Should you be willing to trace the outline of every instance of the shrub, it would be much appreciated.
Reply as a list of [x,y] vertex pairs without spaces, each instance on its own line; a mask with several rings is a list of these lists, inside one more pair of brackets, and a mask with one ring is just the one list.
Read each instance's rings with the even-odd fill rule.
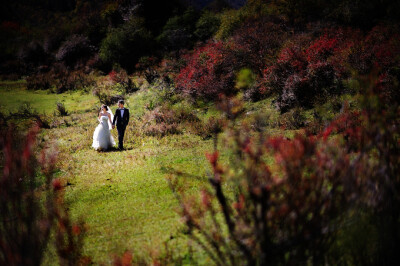
[[348,61],[353,68],[358,71],[359,74],[366,74],[371,72],[375,68],[380,68],[384,71],[394,66],[399,60],[394,56],[400,52],[400,38],[396,27],[389,27],[380,25],[375,27],[351,49]]
[[161,34],[157,37],[157,41],[162,45],[162,47],[168,51],[173,51],[192,46],[195,39],[193,34],[198,15],[194,8],[188,8],[183,14],[179,16],[175,16],[169,19],[165,25]]
[[[308,40],[307,36],[305,40],[299,39],[294,41],[282,49],[279,54],[276,63],[266,68],[264,72],[265,87],[260,89],[267,95],[272,92],[278,93],[278,96],[275,102],[278,109],[284,112],[296,106],[304,107],[308,108],[313,106],[315,102],[325,98],[329,95],[339,94],[343,92],[341,81],[349,75],[348,71],[341,66],[344,64],[340,55],[346,51],[352,46],[353,41],[350,37],[351,32],[340,29],[338,30],[328,30],[318,38],[312,41]],[[304,45],[308,48],[303,49]]]
[[225,59],[226,62],[235,66],[238,65],[236,69],[239,69],[245,67],[249,68],[255,72],[258,76],[262,76],[266,61],[275,55],[278,49],[281,48],[282,42],[286,39],[287,35],[284,22],[278,19],[269,17],[258,17],[260,18],[247,19],[239,28],[235,30],[232,36],[233,44],[229,51],[231,59]]
[[195,115],[189,110],[185,108],[177,108],[173,109],[169,107],[165,106],[158,106],[146,113],[142,118],[142,122],[141,128],[145,135],[152,136],[156,136],[161,137],[172,134],[179,134],[183,132],[184,124],[187,123],[195,123],[199,121],[196,115]]
[[65,105],[61,102],[57,102],[56,104],[57,110],[57,114],[60,116],[66,116],[68,115],[68,111],[66,110]]
[[110,65],[118,64],[129,72],[134,70],[134,68],[139,59],[149,53],[153,47],[152,36],[150,32],[144,28],[142,20],[137,19],[132,19],[118,28],[110,29],[105,39],[102,41],[99,54],[101,59],[106,63]]
[[62,93],[68,91],[72,91],[80,89],[85,89],[94,85],[95,83],[94,78],[89,75],[88,75],[81,71],[77,70],[78,71],[68,71],[62,72],[57,75],[56,84],[56,92],[58,93]]
[[[40,151],[37,159],[35,142],[38,129],[34,128],[30,130],[26,137],[20,137],[14,129],[6,130],[2,128],[5,134],[1,134],[0,146],[3,151],[1,156],[3,173],[0,180],[0,265],[40,265],[43,260],[44,254],[48,247],[52,234],[56,235],[55,247],[61,264],[75,265],[80,263],[85,258],[81,255],[84,232],[83,224],[71,221],[66,207],[63,201],[62,191],[62,182],[58,179],[53,179],[56,159],[55,154],[44,150]],[[87,263],[90,258],[86,258]]]
[[225,40],[227,39],[248,20],[256,20],[261,17],[263,17],[269,14],[269,10],[270,8],[266,2],[262,0],[248,0],[242,8],[238,9],[234,9],[226,10],[220,14],[220,19],[221,21],[220,26],[216,34],[216,38]]
[[125,70],[121,70],[117,71],[113,70],[108,74],[110,79],[114,84],[118,84],[123,87],[125,93],[131,93],[138,90],[138,89],[132,81]]
[[51,118],[45,115],[41,115],[32,107],[30,103],[25,103],[18,107],[18,111],[7,113],[9,114],[0,113],[1,124],[5,130],[10,126],[15,125],[18,121],[18,126],[22,126],[22,128],[28,128],[33,126],[33,125],[37,126],[41,128],[50,128]]
[[195,134],[199,135],[204,140],[213,138],[215,139],[218,134],[222,132],[224,121],[220,119],[212,117],[205,122],[206,123],[200,122],[196,123],[192,123],[192,127],[194,128]]
[[111,76],[109,75],[103,78],[98,80],[93,90],[93,94],[98,97],[100,103],[105,104],[109,106],[115,104],[118,100],[123,99],[125,98],[124,93],[125,93],[125,89],[123,85],[122,84],[113,82],[112,77],[113,75],[111,71]]
[[140,58],[139,61],[135,67],[139,72],[140,74],[145,76],[146,81],[150,84],[154,82],[160,77],[159,73],[155,70],[157,59],[154,57],[150,57],[146,56]]
[[305,120],[304,114],[303,114],[301,109],[297,108],[294,109],[286,113],[281,115],[278,124],[282,129],[291,130],[293,130],[301,128],[305,126]]
[[41,74],[37,74],[29,76],[26,79],[26,85],[28,90],[46,90],[50,89],[52,80],[51,75],[47,73],[39,73]]
[[204,41],[205,41],[212,37],[217,31],[220,25],[221,21],[218,15],[213,13],[209,11],[203,11],[203,12],[200,17],[196,23],[196,29],[194,33],[199,40]]
[[193,99],[200,98],[211,100],[215,99],[215,96],[221,93],[228,94],[228,95],[232,94],[234,80],[233,73],[226,73],[228,77],[224,76],[223,73],[218,73],[218,67],[221,63],[223,59],[223,42],[209,42],[204,46],[197,48],[192,55],[189,55],[187,59],[187,65],[180,72],[175,80],[177,88],[185,94]]
[[[322,264],[355,263],[359,257],[372,264],[391,264],[396,262],[400,236],[398,232],[400,213],[399,189],[400,179],[399,172],[400,152],[398,115],[399,105],[392,105],[389,109],[379,102],[373,88],[364,86],[366,96],[362,101],[363,112],[347,110],[317,136],[296,135],[291,139],[280,137],[266,137],[262,130],[259,134],[251,133],[246,125],[237,127],[233,114],[238,107],[231,101],[223,105],[231,121],[226,128],[231,159],[229,165],[221,163],[219,150],[206,155],[211,165],[209,185],[202,188],[197,197],[183,189],[184,178],[171,179],[170,184],[181,205],[181,214],[190,238],[197,243],[216,264],[284,265],[299,264],[318,265]],[[342,234],[360,226],[370,230],[362,233],[369,245],[368,254],[358,248],[357,238],[349,241],[339,254],[332,251],[336,245],[343,245]],[[352,224],[355,215],[358,221],[367,220],[369,224]],[[276,161],[271,165],[269,158]],[[183,173],[174,173],[179,177]]]
[[94,51],[94,47],[90,43],[89,39],[85,36],[79,35],[72,35],[61,45],[56,54],[56,60],[63,62],[66,66],[70,67],[74,67],[78,65],[78,64],[83,65],[92,56]]
[[[265,65],[265,61],[272,56],[280,45],[281,41],[284,36],[282,26],[263,17],[246,22],[241,28],[237,29],[230,41],[224,42],[210,42],[203,46],[197,48],[192,55],[187,56],[187,63],[186,67],[182,68],[175,80],[177,87],[194,99],[199,98],[207,100],[217,99],[214,97],[220,94],[233,95],[237,93],[234,86],[237,76],[243,68],[247,68],[254,72],[256,76],[261,75]],[[251,86],[242,90],[252,89],[259,86],[257,83]]]
[[233,33],[235,29],[237,29],[244,20],[243,14],[242,14],[240,10],[236,10],[232,9],[233,10],[227,10],[223,12],[220,16],[221,21],[220,26],[217,32],[216,33],[216,38],[219,39],[226,39]]
[[399,79],[399,71],[400,61],[398,55],[400,52],[400,37],[397,26],[386,26],[380,25],[375,27],[362,39],[353,46],[349,53],[348,60],[349,65],[356,70],[358,74],[363,75],[372,72],[377,72],[379,76],[377,81],[379,84],[380,95],[383,100],[388,103],[391,101],[398,101],[398,90],[394,89],[393,83],[394,85]]
[[178,134],[182,132],[178,127],[178,122],[174,112],[170,110],[166,109],[162,109],[161,107],[158,107],[153,110],[149,112],[144,115],[143,120],[142,129],[145,135],[150,136],[155,136],[162,137],[166,135],[173,134]]

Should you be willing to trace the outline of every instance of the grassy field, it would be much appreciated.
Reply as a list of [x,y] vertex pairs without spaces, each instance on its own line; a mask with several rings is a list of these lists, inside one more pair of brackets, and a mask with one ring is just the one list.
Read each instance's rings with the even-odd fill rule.
[[29,103],[35,110],[42,114],[52,114],[56,109],[57,102],[63,103],[67,109],[77,113],[87,112],[95,108],[98,103],[96,98],[90,94],[79,91],[61,94],[51,94],[47,91],[29,91],[22,89],[26,83],[23,81],[8,82],[0,82],[0,112],[15,112],[23,104]]
[[[77,92],[55,95],[40,91],[38,92],[27,91],[22,88],[23,82],[0,84],[0,104],[2,112],[13,112],[23,104],[28,103],[40,113],[53,114],[56,108],[56,101],[63,101],[70,115],[66,117],[52,117],[65,122],[56,127],[43,130],[41,134],[41,145],[55,147],[59,153],[59,168],[58,177],[62,177],[66,185],[65,196],[72,218],[84,220],[88,229],[83,252],[92,257],[95,263],[110,263],[114,255],[120,255],[126,250],[130,250],[146,259],[149,253],[162,246],[165,240],[178,238],[178,244],[185,240],[180,238],[182,227],[177,211],[178,205],[166,179],[167,175],[164,169],[171,168],[203,176],[209,168],[204,153],[212,150],[212,140],[205,141],[195,135],[188,134],[167,136],[163,138],[147,137],[139,137],[131,125],[126,132],[126,151],[96,152],[91,148],[92,134],[97,124],[96,109],[100,104],[94,96]],[[143,104],[148,94],[138,93],[130,97],[128,104],[133,111],[132,120],[143,112]],[[194,180],[192,184],[193,190],[205,180]],[[45,264],[52,264],[52,252],[48,253]],[[112,133],[117,140],[117,132],[113,129]]]

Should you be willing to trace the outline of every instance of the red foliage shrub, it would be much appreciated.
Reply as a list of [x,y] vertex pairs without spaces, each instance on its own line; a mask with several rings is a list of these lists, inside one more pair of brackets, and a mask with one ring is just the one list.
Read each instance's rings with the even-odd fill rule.
[[224,58],[224,61],[232,67],[236,71],[243,68],[250,68],[258,75],[262,75],[265,65],[266,60],[273,56],[281,46],[283,40],[286,38],[287,34],[285,31],[284,22],[279,20],[275,21],[265,18],[260,18],[256,19],[250,19],[237,30],[235,32],[232,38],[232,47],[226,52],[229,54],[224,56],[226,57],[230,55],[231,59]]
[[314,102],[325,96],[334,94],[341,93],[341,80],[350,74],[344,67],[344,60],[346,52],[353,44],[353,39],[354,31],[342,29],[334,30],[327,29],[320,37],[312,41],[308,37],[295,39],[280,51],[276,63],[269,66],[264,70],[264,76],[265,86],[260,89],[266,95],[272,92],[279,94],[275,104],[279,109],[284,112],[293,107],[297,106],[308,107],[312,106]]
[[[40,265],[51,238],[52,232],[55,232],[56,238],[55,247],[58,252],[61,265],[77,265],[81,260],[82,242],[84,235],[84,228],[82,223],[75,223],[70,220],[66,207],[63,202],[62,187],[60,180],[52,180],[55,167],[56,157],[54,153],[50,153],[43,150],[37,155],[35,140],[39,129],[35,127],[29,131],[26,137],[22,137],[13,129],[2,129],[0,143],[2,149],[1,160],[2,158],[1,168],[3,173],[0,178],[0,265]],[[86,257],[86,261],[91,260]]]
[[378,68],[384,71],[399,63],[398,55],[400,52],[400,35],[397,28],[379,25],[375,27],[362,39],[352,48],[349,57],[349,62],[351,66],[361,74],[366,74],[370,72],[375,68]]
[[[389,109],[380,103],[372,88],[364,87],[367,95],[361,102],[362,112],[346,111],[318,136],[297,135],[292,139],[281,137],[265,137],[264,132],[256,135],[245,126],[235,128],[234,117],[226,135],[231,137],[231,163],[223,165],[219,159],[219,150],[205,155],[211,164],[210,185],[202,189],[197,197],[187,195],[181,187],[181,178],[172,179],[171,184],[181,204],[181,214],[191,237],[216,264],[284,265],[301,264],[336,264],[340,261],[355,262],[364,251],[357,250],[356,238],[338,254],[331,254],[334,243],[342,232],[361,225],[350,223],[355,215],[361,216],[360,220],[370,220],[368,231],[362,232],[373,247],[364,260],[374,264],[396,264],[400,238],[398,233],[400,214],[400,143],[398,139],[400,128],[398,117],[400,105],[394,105]],[[223,105],[226,111],[238,109],[231,101]],[[274,164],[267,163],[270,156],[276,159]],[[376,239],[373,233],[376,229],[379,233]]]
[[237,92],[234,87],[237,72],[244,68],[248,68],[254,71],[258,75],[262,74],[266,59],[272,56],[281,44],[281,40],[285,37],[283,26],[280,24],[265,18],[254,20],[249,20],[240,28],[235,33],[231,39],[225,43],[221,42],[209,42],[205,46],[197,48],[192,55],[188,56],[187,60],[187,64],[180,72],[175,80],[178,88],[181,88],[184,93],[194,98],[199,97],[208,100],[213,100],[219,94],[233,95]]
[[377,72],[379,76],[377,81],[378,85],[376,89],[380,90],[378,94],[382,100],[389,104],[395,100],[399,104],[400,92],[392,85],[400,80],[400,73],[399,69],[400,63],[400,59],[398,55],[400,54],[400,35],[397,27],[393,26],[384,26],[380,25],[375,27],[359,42],[351,50],[348,61],[351,67],[355,69],[359,74],[364,75],[372,71]]
[[28,90],[46,90],[50,89],[52,81],[51,75],[47,73],[39,73],[41,74],[32,75],[27,77],[26,80],[26,85]]
[[199,121],[198,117],[191,112],[184,110],[173,110],[166,106],[160,106],[146,113],[143,117],[142,125],[142,129],[145,135],[163,137],[167,135],[174,134],[178,134],[182,133],[183,124],[187,122],[192,123],[198,123]]
[[200,97],[209,100],[215,99],[215,96],[221,93],[232,94],[233,85],[228,87],[223,73],[217,73],[216,71],[223,58],[223,42],[210,42],[205,45],[194,50],[192,55],[187,56],[187,65],[180,72],[175,80],[177,88],[181,90],[185,94],[193,98]]

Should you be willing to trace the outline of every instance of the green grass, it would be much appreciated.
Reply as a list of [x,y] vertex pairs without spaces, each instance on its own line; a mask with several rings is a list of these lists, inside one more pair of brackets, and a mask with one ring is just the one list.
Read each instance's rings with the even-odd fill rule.
[[[112,263],[113,254],[120,255],[126,250],[132,250],[138,255],[146,259],[151,251],[163,247],[163,243],[172,237],[182,244],[187,242],[182,235],[182,225],[177,211],[179,206],[169,186],[165,169],[175,169],[203,177],[209,167],[204,154],[212,149],[212,140],[204,141],[199,137],[191,134],[170,136],[160,139],[152,137],[142,137],[136,133],[133,127],[128,128],[126,135],[126,151],[96,152],[91,148],[92,134],[97,124],[95,107],[100,104],[94,96],[78,92],[59,94],[49,94],[44,91],[28,91],[23,88],[23,82],[19,82],[11,88],[8,83],[1,83],[0,92],[0,101],[1,111],[12,112],[24,103],[28,103],[40,113],[53,114],[56,101],[62,101],[70,113],[66,118],[53,117],[66,122],[55,128],[45,129],[41,132],[41,143],[55,146],[59,152],[59,159],[57,176],[63,178],[64,182],[69,184],[65,189],[65,200],[68,205],[71,216],[75,219],[84,219],[88,229],[84,244],[84,254],[92,257],[95,263]],[[151,97],[150,92],[139,92],[128,99],[127,104],[132,111],[132,121],[144,113],[146,103]],[[53,264],[54,250],[50,249],[43,264]],[[207,180],[190,180],[193,191]],[[113,129],[112,133],[117,140],[117,132]]]
[[92,95],[79,91],[61,94],[51,94],[47,91],[30,91],[24,89],[25,83],[24,81],[10,82],[4,82],[0,82],[0,112],[7,113],[14,112],[18,110],[22,104],[28,103],[36,110],[40,113],[51,114],[56,110],[56,103],[61,102],[65,104],[66,109],[78,113],[86,112],[95,108],[97,108],[98,100]]
[[[201,142],[197,136],[171,136],[160,140],[152,138],[145,139],[140,143],[136,143],[132,148],[122,152],[109,152],[99,153],[87,148],[70,155],[74,163],[73,171],[67,179],[72,185],[66,189],[66,200],[74,217],[83,217],[89,229],[85,244],[85,253],[93,257],[96,262],[109,262],[110,254],[120,254],[127,249],[134,249],[141,254],[148,252],[148,247],[161,247],[163,242],[179,233],[181,226],[176,210],[178,205],[169,187],[163,168],[173,168],[183,171],[187,171],[197,175],[203,175],[208,166],[203,154],[211,148],[211,142]],[[194,183],[200,184],[201,180]]]

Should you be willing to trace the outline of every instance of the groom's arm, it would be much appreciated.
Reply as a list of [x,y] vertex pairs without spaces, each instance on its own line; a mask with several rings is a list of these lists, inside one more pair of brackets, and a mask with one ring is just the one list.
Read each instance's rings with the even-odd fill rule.
[[117,109],[112,122],[112,125],[115,126],[115,122],[116,122],[119,110],[120,109]]
[[130,123],[129,122],[130,115],[129,114],[129,109],[126,109],[127,113],[126,118],[126,124]]

